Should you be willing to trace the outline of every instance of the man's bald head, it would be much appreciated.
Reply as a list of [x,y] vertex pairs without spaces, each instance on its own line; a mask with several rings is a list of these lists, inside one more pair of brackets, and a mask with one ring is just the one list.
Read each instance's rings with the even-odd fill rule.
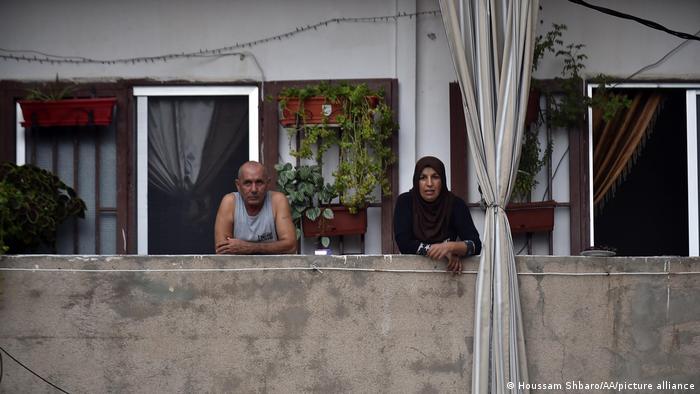
[[243,164],[239,167],[238,174],[238,179],[242,178],[245,170],[246,172],[251,170],[255,171],[261,169],[262,169],[262,176],[264,179],[268,179],[268,176],[266,168],[260,163],[256,161],[248,161]]

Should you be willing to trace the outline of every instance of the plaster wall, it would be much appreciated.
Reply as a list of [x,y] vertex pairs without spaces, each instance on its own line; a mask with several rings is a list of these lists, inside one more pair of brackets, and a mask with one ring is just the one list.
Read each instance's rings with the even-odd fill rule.
[[[94,257],[90,256],[0,256],[0,346],[24,363],[68,392],[392,392],[411,393],[468,392],[471,378],[476,258],[466,260],[464,275],[454,277],[441,271],[445,268],[419,256],[233,256]],[[700,260],[696,258],[597,258],[524,256],[516,258],[531,384],[594,384],[602,381],[652,384],[677,383],[700,385]],[[4,369],[0,392],[53,392],[49,387],[3,355]]]

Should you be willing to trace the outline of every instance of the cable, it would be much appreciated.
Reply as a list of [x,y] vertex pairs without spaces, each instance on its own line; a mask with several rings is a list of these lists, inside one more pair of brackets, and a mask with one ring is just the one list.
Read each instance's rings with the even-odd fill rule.
[[585,7],[593,9],[603,13],[625,19],[631,20],[652,28],[671,34],[684,39],[700,41],[700,37],[683,32],[676,31],[669,29],[662,25],[656,22],[641,18],[604,7],[594,5],[581,0],[570,0],[568,1]]
[[[38,374],[22,363],[14,357],[3,348],[0,345],[0,351],[3,352],[14,361],[22,367],[46,383],[63,393],[69,394],[68,392],[49,381]],[[1,361],[2,359],[0,353],[0,366],[2,365]],[[0,369],[0,374],[2,371],[2,369]]]
[[342,18],[334,18],[325,20],[312,25],[300,26],[291,31],[284,33],[256,40],[213,49],[201,49],[195,52],[185,52],[160,55],[128,58],[106,59],[98,59],[79,56],[70,56],[56,55],[34,50],[0,48],[0,52],[5,52],[10,54],[0,54],[0,59],[21,61],[56,64],[68,63],[73,64],[101,64],[105,65],[165,62],[176,59],[185,58],[231,56],[244,54],[249,55],[249,53],[231,52],[238,50],[248,48],[277,40],[286,39],[304,32],[324,28],[333,23],[374,23],[394,21],[405,18],[411,18],[426,15],[436,16],[440,14],[440,10],[431,10],[412,13],[401,12],[397,14],[372,17]]
[[[667,60],[681,48],[686,45],[691,41],[686,40],[681,43],[675,47],[655,62],[641,68],[622,80],[616,83],[612,84],[611,89],[631,79],[637,75],[650,69],[654,68]],[[700,33],[699,29],[695,34],[696,36]]]

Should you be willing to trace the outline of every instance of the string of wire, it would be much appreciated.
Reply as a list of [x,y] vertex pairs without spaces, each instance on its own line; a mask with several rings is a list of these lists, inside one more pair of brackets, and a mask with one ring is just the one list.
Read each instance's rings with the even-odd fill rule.
[[69,56],[57,55],[34,50],[0,48],[0,52],[4,52],[7,54],[0,54],[0,59],[55,64],[59,63],[82,64],[100,64],[105,65],[165,62],[176,59],[188,58],[232,56],[234,55],[245,56],[247,53],[235,52],[240,49],[249,48],[274,41],[280,41],[308,31],[326,27],[330,24],[353,23],[377,23],[395,21],[400,19],[417,17],[427,15],[435,16],[440,15],[440,10],[430,10],[411,13],[401,12],[394,15],[389,15],[373,17],[337,18],[328,19],[311,25],[297,27],[293,30],[280,34],[256,40],[213,49],[202,49],[198,51],[166,54],[162,55],[125,58],[109,59],[98,59],[80,56]]
[[53,383],[43,377],[21,362],[8,352],[2,347],[0,345],[0,384],[2,381],[3,372],[2,353],[4,353],[15,362],[26,370],[34,375],[49,385],[63,393],[70,394],[65,390]]

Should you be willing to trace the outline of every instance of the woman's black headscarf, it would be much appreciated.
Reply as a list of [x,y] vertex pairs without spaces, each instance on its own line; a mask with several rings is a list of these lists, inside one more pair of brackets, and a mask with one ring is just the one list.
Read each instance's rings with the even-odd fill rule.
[[[447,181],[444,164],[437,158],[431,156],[427,156],[420,159],[416,164],[413,176],[413,187],[411,190],[413,210],[413,232],[417,239],[421,241],[430,243],[441,242],[445,240],[449,237],[448,231],[454,195],[447,189]],[[426,167],[430,167],[438,173],[441,178],[441,189],[438,198],[432,202],[427,202],[420,196],[419,181],[421,173]]]

